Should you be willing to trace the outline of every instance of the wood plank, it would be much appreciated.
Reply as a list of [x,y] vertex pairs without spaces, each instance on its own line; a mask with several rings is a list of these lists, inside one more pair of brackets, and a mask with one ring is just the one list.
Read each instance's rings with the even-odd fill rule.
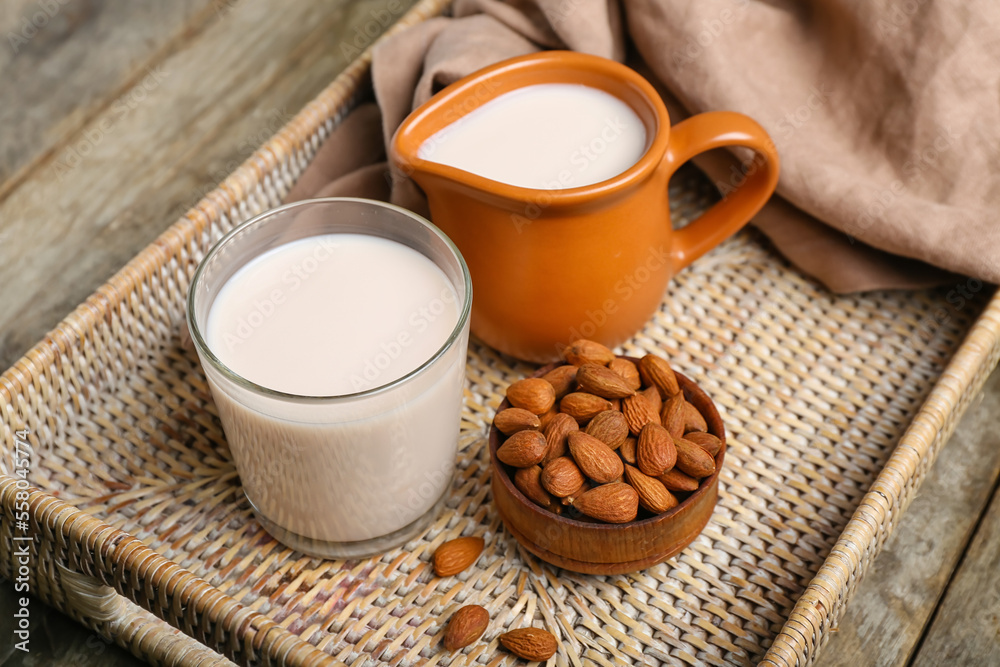
[[216,0],[173,0],[169,2],[80,2],[76,0],[8,0],[0,17],[0,33],[4,38],[4,47],[0,49],[0,90],[17,95],[0,106],[0,126],[5,130],[0,162],[0,199],[18,185],[43,160],[78,131],[89,120],[140,78],[152,62],[161,61],[166,51],[177,48],[207,24],[220,18]]
[[[996,416],[1000,411],[1000,371],[995,371],[954,432],[898,526],[849,603],[843,620],[819,655],[816,667],[856,667],[860,665],[905,665],[912,657],[972,533],[1000,474],[1000,437],[995,428]],[[970,590],[970,598],[995,596],[995,592],[983,595]]]
[[371,12],[386,7],[388,0],[322,1],[239,0],[232,10],[197,36],[180,52],[172,53],[75,136],[44,171],[24,183],[0,203],[4,262],[0,262],[0,285],[19,285],[0,294],[0,365],[7,366],[170,223],[188,206],[209,190],[336,76],[348,62],[339,45],[354,38],[354,28],[372,22]]
[[[913,667],[936,667],[940,665],[1000,665],[1000,556],[1000,492],[996,492],[955,575],[913,662]],[[991,443],[995,449],[1000,444],[1000,437],[994,436]]]

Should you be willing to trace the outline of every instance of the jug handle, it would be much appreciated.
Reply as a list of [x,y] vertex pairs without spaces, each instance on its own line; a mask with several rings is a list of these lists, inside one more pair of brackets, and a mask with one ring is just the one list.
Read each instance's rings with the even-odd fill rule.
[[672,251],[676,271],[686,266],[738,231],[764,206],[776,187],[780,166],[779,158],[772,139],[756,121],[741,113],[718,111],[695,115],[673,126],[663,162],[669,177],[683,164],[699,153],[728,146],[742,146],[755,150],[756,156],[746,169],[746,178],[730,192],[724,193],[723,199],[685,227],[674,232]]

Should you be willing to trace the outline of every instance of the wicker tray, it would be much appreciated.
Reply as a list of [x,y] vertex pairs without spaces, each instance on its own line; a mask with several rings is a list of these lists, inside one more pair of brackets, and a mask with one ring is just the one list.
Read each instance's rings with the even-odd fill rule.
[[[792,269],[754,232],[742,233],[679,275],[656,318],[622,351],[633,354],[664,348],[677,368],[699,382],[722,410],[731,441],[714,518],[700,537],[675,559],[632,576],[590,577],[558,571],[529,556],[504,532],[490,502],[485,430],[508,382],[532,370],[481,345],[471,345],[458,475],[445,510],[426,534],[399,550],[365,561],[319,561],[288,550],[270,538],[252,518],[184,323],[184,295],[198,259],[234,224],[278,204],[335,124],[367,91],[367,53],[215,191],[146,249],[0,378],[4,439],[0,485],[0,571],[8,580],[20,575],[13,551],[32,546],[28,577],[31,593],[155,664],[321,665],[340,660],[353,664],[507,664],[496,638],[504,629],[531,624],[547,627],[561,640],[555,664],[808,664],[971,399],[1000,356],[1000,298],[986,295],[955,309],[943,290],[835,297]],[[482,603],[493,615],[486,640],[455,656],[440,649],[441,620],[463,603]],[[483,535],[488,548],[476,567],[455,578],[434,578],[428,560],[438,544],[460,534]],[[691,219],[715,197],[712,187],[689,171],[673,183],[674,220]],[[29,428],[31,489],[19,495],[16,461],[29,452],[14,433]],[[440,12],[442,0],[423,0],[394,31]],[[28,529],[16,523],[27,499]]]

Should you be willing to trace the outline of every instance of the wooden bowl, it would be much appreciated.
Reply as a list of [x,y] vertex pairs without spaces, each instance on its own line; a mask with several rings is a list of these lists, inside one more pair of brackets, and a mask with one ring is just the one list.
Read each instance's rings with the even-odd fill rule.
[[[497,459],[496,453],[503,437],[494,424],[490,431],[489,440],[492,469],[491,481],[495,507],[508,530],[522,546],[539,558],[553,565],[580,573],[606,575],[634,572],[666,560],[679,552],[695,539],[709,520],[717,500],[718,477],[721,470],[726,449],[725,431],[721,418],[711,399],[693,381],[679,373],[675,373],[686,400],[695,406],[705,418],[709,432],[722,440],[722,446],[716,457],[716,472],[703,480],[698,488],[674,508],[663,514],[625,524],[610,524],[581,521],[554,514],[534,503],[516,488],[504,464]],[[552,364],[539,370],[533,377],[538,377],[555,368],[557,364]],[[509,407],[509,402],[505,400],[497,411]],[[635,363],[639,360],[626,357]]]

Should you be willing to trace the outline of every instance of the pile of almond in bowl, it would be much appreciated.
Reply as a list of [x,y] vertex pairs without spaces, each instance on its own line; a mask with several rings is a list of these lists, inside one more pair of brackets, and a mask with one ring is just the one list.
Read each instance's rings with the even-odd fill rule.
[[[687,400],[668,361],[652,354],[635,361],[615,355],[608,347],[589,340],[578,340],[564,350],[564,363],[539,376],[520,380],[509,385],[506,396],[511,406],[496,413],[493,425],[503,438],[495,453],[524,497],[553,514],[582,521],[622,524],[657,516],[674,508],[716,472],[716,458],[724,443],[709,431],[705,417]],[[480,640],[489,627],[490,613],[480,605],[465,605],[450,617],[441,639],[446,650],[457,651]],[[502,633],[497,639],[508,652],[529,661],[546,661],[559,647],[555,636],[541,628],[525,627]],[[476,562],[485,546],[482,537],[466,536],[443,543],[434,554],[434,572],[441,577],[456,575]]]
[[508,386],[507,397],[511,407],[498,412],[493,423],[506,438],[497,450],[497,458],[512,469],[515,486],[536,504],[556,514],[582,520],[620,524],[660,514],[676,507],[684,495],[697,490],[702,480],[715,473],[715,457],[723,443],[709,432],[704,416],[686,400],[668,361],[656,355],[646,355],[637,362],[616,356],[608,347],[592,341],[579,339],[564,350],[565,365],[559,365],[541,377],[522,379]]

